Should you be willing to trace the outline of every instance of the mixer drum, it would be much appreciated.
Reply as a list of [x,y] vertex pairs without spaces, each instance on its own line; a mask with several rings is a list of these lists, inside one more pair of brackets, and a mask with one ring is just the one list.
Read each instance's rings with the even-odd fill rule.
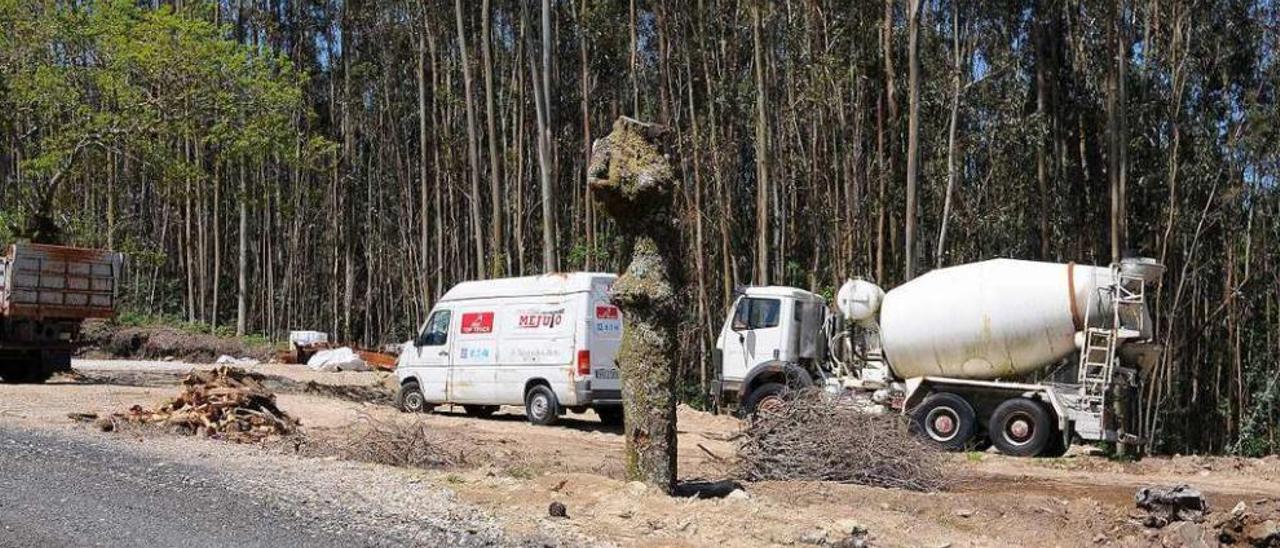
[[1110,268],[1002,259],[996,259],[932,271],[886,293],[879,313],[883,350],[895,374],[900,378],[940,376],[980,380],[1009,379],[1052,365],[1075,351],[1074,334],[1083,328],[1087,313],[1091,324],[1097,325],[1102,317],[1097,287],[1109,285],[1112,276]]

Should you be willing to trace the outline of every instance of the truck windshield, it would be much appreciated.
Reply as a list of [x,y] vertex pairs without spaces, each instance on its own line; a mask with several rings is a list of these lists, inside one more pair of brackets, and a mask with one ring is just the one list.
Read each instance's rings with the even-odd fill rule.
[[779,319],[780,300],[776,299],[756,298],[742,298],[735,313],[734,324],[735,329],[743,329],[750,330],[777,327]]

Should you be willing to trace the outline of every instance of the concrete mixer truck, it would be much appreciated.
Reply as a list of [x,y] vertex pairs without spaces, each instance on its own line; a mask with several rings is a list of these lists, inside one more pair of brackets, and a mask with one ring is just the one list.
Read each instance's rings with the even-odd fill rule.
[[1133,402],[1123,392],[1136,389],[1137,372],[1153,364],[1161,348],[1154,341],[1144,288],[1163,274],[1163,267],[1150,259],[1129,259],[1104,267],[997,259],[933,270],[886,293],[871,282],[852,278],[838,291],[833,308],[818,294],[791,287],[748,287],[740,291],[717,339],[714,357],[719,373],[712,392],[723,406],[735,406],[748,415],[782,404],[792,391],[816,387],[855,400],[872,412],[899,412],[910,416],[912,428],[929,440],[951,451],[993,445],[1002,453],[1019,456],[1059,455],[1076,439],[1088,441],[1136,441],[1119,419],[1127,415],[1120,406]]

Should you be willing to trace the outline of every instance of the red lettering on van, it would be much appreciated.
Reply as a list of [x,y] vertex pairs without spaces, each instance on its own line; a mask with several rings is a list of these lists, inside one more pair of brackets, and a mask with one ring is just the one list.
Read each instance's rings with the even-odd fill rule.
[[463,313],[461,323],[461,333],[466,334],[482,334],[491,333],[493,329],[494,312],[474,312],[472,313]]

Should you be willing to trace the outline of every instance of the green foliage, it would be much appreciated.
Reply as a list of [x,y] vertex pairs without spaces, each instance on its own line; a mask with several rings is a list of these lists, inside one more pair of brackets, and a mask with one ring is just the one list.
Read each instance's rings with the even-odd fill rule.
[[60,178],[95,169],[85,158],[110,151],[133,156],[165,181],[187,181],[205,176],[208,165],[190,149],[194,146],[225,159],[259,160],[275,157],[298,160],[326,152],[324,140],[304,139],[306,146],[293,146],[299,137],[294,120],[305,116],[301,90],[306,81],[286,56],[225,39],[226,30],[199,16],[204,4],[178,13],[168,6],[149,10],[127,0],[99,0],[81,5],[32,0],[6,0],[0,4],[0,19],[11,25],[0,39],[0,107],[12,114],[25,177],[44,187],[37,198],[49,200]]
[[592,248],[585,242],[581,242],[573,245],[570,249],[567,257],[568,267],[572,270],[580,270],[585,269],[589,259],[594,263],[592,264],[599,265],[609,264],[611,257],[607,247],[599,246]]

